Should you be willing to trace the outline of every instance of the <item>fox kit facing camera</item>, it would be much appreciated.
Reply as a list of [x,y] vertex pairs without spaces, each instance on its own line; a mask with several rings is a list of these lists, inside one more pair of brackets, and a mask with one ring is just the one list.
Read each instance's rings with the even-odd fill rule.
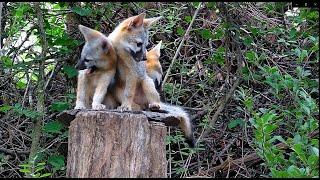
[[79,29],[84,36],[85,40],[85,44],[83,48],[81,53],[81,57],[76,65],[76,69],[79,70],[77,86],[77,93],[76,104],[75,109],[105,109],[105,105],[102,104],[107,92],[108,87],[111,81],[114,77],[116,70],[116,62],[117,58],[116,53],[110,41],[107,37],[100,32],[89,28],[79,24]]
[[155,88],[152,79],[148,78],[145,67],[140,65],[146,54],[146,47],[148,43],[148,29],[154,22],[158,21],[162,17],[153,18],[149,18],[145,19],[145,13],[142,13],[136,16],[130,17],[121,22],[115,29],[108,37],[111,41],[116,51],[117,55],[117,70],[115,78],[116,82],[116,98],[120,103],[119,110],[130,110],[135,109],[136,106],[134,102],[135,92],[137,86],[141,85],[141,89],[145,90],[145,95],[148,102],[149,109],[160,109],[160,97]]

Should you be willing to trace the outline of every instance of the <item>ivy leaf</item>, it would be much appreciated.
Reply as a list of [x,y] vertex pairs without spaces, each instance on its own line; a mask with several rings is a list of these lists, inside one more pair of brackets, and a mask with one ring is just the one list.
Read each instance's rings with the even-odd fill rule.
[[47,133],[61,133],[61,128],[62,130],[63,126],[60,122],[56,121],[52,121],[54,122],[50,122],[46,124],[43,128],[43,131]]
[[69,77],[67,78],[72,78],[78,75],[78,71],[73,67],[68,65],[64,65],[66,66],[63,66],[63,72]]
[[87,16],[91,14],[92,12],[93,11],[89,8],[74,7],[70,9],[72,10],[72,11],[80,15],[81,16]]

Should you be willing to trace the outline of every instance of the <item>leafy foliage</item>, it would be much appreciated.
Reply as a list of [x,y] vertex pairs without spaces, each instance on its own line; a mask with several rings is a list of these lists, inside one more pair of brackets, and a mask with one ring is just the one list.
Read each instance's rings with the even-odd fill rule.
[[[319,75],[319,11],[311,8],[290,9],[287,2],[232,3],[210,2],[203,3],[201,8],[172,68],[161,94],[165,102],[186,107],[192,117],[198,146],[192,149],[187,145],[181,131],[171,127],[166,139],[168,166],[168,177],[188,177],[192,176],[215,177],[319,177],[319,140],[312,135],[319,130]],[[184,37],[199,2],[186,3],[150,2],[131,2],[127,3],[107,2],[42,2],[40,6],[43,12],[45,37],[48,43],[45,58],[40,57],[43,45],[39,31],[37,14],[33,3],[17,2],[4,2],[2,17],[0,61],[0,141],[0,177],[65,177],[68,129],[56,120],[56,114],[75,106],[77,72],[74,67],[83,44],[83,38],[78,29],[78,24],[82,24],[109,34],[122,19],[145,11],[148,17],[163,16],[164,18],[150,29],[148,50],[162,39],[164,47],[161,51],[161,63],[165,74],[183,36]],[[29,161],[25,152],[31,147],[32,122],[44,114],[40,149],[35,160]],[[242,161],[241,167],[234,168],[230,160],[236,161],[256,152],[263,161],[259,164],[248,164]],[[38,113],[36,90],[40,82],[44,82],[43,92],[45,96],[45,113]],[[216,111],[238,77],[243,78],[242,84],[236,87],[236,91],[217,116]],[[44,77],[39,72],[39,62],[45,62]],[[225,164],[230,164],[230,169],[223,169]],[[205,130],[211,132],[203,138]],[[228,10],[226,15],[223,10],[224,6]]]

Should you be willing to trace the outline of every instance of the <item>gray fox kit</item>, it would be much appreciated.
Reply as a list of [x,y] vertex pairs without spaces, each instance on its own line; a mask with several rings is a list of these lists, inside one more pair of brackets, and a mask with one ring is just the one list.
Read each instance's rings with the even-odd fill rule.
[[107,89],[111,81],[114,77],[116,70],[116,53],[111,43],[108,38],[101,33],[97,31],[81,25],[79,25],[79,29],[84,36],[85,40],[86,41],[81,53],[81,57],[75,67],[79,70],[77,85],[77,96],[75,109],[87,109],[91,107],[94,109],[105,109],[105,105],[102,104],[103,101],[107,92]]

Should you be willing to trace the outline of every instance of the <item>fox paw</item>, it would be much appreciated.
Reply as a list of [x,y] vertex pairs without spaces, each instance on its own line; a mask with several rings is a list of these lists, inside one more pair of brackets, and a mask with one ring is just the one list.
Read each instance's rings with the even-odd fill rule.
[[149,109],[152,111],[156,111],[160,110],[160,104],[156,103],[151,103],[153,104],[149,104]]
[[117,110],[122,111],[131,111],[132,109],[132,108],[126,105],[122,105],[118,107],[117,106]]
[[86,108],[84,104],[76,104],[76,105],[74,109],[86,109]]
[[106,106],[102,104],[92,104],[92,109],[97,110],[106,109]]

